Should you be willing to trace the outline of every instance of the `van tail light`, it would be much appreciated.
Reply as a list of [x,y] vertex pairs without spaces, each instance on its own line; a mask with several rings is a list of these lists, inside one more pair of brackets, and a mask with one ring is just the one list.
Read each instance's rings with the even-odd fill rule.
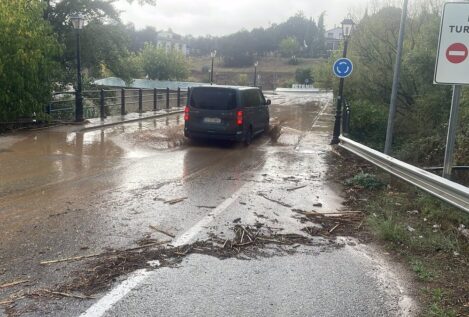
[[239,126],[243,125],[243,111],[239,111],[237,112],[236,121],[238,126]]
[[190,110],[189,106],[186,106],[184,110],[184,119],[185,121],[189,121],[190,119]]

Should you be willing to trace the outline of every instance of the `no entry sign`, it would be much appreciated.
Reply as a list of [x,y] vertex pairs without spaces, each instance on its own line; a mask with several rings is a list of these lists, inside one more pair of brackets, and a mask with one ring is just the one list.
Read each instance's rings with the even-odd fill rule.
[[468,54],[468,51],[467,46],[461,43],[455,43],[451,45],[447,49],[446,53],[446,57],[449,62],[454,64],[458,64],[464,62],[467,58]]
[[435,73],[434,82],[438,84],[449,84],[456,85],[469,84],[469,22],[469,2],[450,2],[445,4],[441,24],[440,36]]

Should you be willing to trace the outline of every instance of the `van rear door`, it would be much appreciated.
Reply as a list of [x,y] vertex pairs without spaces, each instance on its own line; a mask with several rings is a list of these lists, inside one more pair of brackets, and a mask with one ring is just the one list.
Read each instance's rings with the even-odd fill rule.
[[238,102],[238,95],[237,90],[229,88],[215,87],[197,87],[192,89],[190,99],[190,120],[186,123],[189,130],[196,132],[215,133],[234,134],[238,129],[236,118],[236,110]]

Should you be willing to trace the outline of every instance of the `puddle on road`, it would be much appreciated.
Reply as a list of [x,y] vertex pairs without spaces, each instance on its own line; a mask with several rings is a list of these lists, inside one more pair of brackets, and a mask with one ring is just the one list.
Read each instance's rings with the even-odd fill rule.
[[182,146],[188,143],[188,141],[184,135],[184,125],[176,125],[178,126],[173,126],[155,129],[148,131],[132,133],[125,138],[136,145],[141,145],[141,146],[157,150],[161,150],[174,149]]

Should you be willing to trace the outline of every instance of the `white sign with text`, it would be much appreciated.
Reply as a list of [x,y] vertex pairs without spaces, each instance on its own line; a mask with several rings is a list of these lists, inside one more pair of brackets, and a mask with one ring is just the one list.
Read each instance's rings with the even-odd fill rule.
[[455,85],[469,84],[469,60],[468,56],[469,50],[469,2],[451,2],[445,4],[442,17],[440,35],[435,72],[434,83],[439,84],[450,84]]

